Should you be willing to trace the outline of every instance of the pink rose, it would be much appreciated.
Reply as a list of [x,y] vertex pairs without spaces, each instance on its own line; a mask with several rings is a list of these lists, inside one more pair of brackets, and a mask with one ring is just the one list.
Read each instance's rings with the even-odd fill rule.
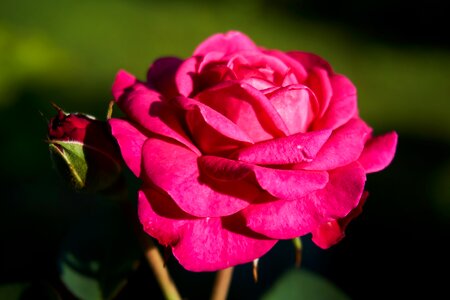
[[120,71],[113,86],[113,96],[128,119],[110,119],[112,131],[120,146],[123,157],[129,167],[143,182],[139,195],[139,217],[145,231],[164,245],[171,247],[174,255],[186,269],[194,271],[212,271],[248,262],[260,257],[272,248],[279,239],[290,239],[312,233],[314,242],[324,249],[339,241],[348,222],[361,210],[366,174],[384,169],[393,160],[397,139],[395,132],[376,137],[372,137],[372,129],[358,116],[355,87],[347,78],[334,72],[328,63],[316,55],[299,51],[287,52],[265,49],[256,45],[244,34],[233,31],[212,36],[198,46],[192,57],[184,60],[173,57],[160,58],[153,63],[148,72],[146,81],[140,81],[124,71]]

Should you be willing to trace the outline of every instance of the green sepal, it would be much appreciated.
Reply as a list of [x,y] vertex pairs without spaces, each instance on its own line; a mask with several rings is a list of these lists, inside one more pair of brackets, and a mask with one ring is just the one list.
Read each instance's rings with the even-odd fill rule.
[[85,188],[87,176],[88,168],[84,152],[84,146],[82,143],[75,141],[50,141],[49,147],[52,159],[56,168],[65,180],[69,182],[71,186],[77,190],[81,190]]

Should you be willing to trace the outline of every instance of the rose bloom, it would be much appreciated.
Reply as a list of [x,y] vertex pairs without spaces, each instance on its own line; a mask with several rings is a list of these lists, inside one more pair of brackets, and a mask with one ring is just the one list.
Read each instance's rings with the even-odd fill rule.
[[312,233],[313,241],[321,248],[328,248],[343,238],[345,227],[360,211],[366,196],[364,189],[366,174],[384,169],[393,159],[397,141],[395,132],[376,137],[372,137],[372,129],[358,116],[356,89],[346,77],[335,73],[328,63],[316,55],[299,51],[285,52],[259,47],[243,33],[233,31],[226,33],[213,35],[200,44],[191,57],[184,60],[173,57],[160,58],[151,65],[145,82],[123,71],[118,72],[113,88],[113,95],[127,119],[110,119],[112,131],[120,146],[123,158],[134,174],[142,180],[138,202],[139,217],[145,231],[163,245],[171,247],[173,254],[186,269],[194,271],[212,271],[252,261],[267,253],[279,240],[290,239]]

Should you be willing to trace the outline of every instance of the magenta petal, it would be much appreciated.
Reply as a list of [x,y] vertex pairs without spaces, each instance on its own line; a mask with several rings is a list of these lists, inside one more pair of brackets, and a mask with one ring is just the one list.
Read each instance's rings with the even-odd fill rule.
[[290,51],[286,53],[286,54],[297,61],[305,68],[308,73],[313,69],[315,68],[319,68],[325,70],[330,74],[334,73],[329,63],[319,56],[315,54],[307,52],[299,51]]
[[242,220],[235,216],[220,218],[205,218],[199,219],[191,216],[180,210],[168,196],[152,188],[146,188],[139,192],[138,205],[139,218],[145,232],[154,237],[163,245],[172,246],[174,255],[187,270],[194,271],[213,271],[248,262],[260,257],[272,248],[277,241],[263,237],[251,231],[242,224]]
[[277,241],[260,236],[252,232],[245,227],[237,216],[231,216],[226,218],[210,218],[202,219],[186,223],[181,237],[178,243],[173,246],[173,253],[183,267],[191,271],[201,272],[202,271],[214,271],[249,262],[264,255],[275,245]]
[[314,171],[292,170],[277,170],[269,168],[255,167],[254,171],[256,176],[257,181],[261,187],[275,197],[288,200],[296,200],[308,194],[313,191],[323,188],[328,183],[328,174],[324,171]]
[[242,214],[247,221],[247,225],[250,229],[272,238],[281,239],[290,239],[310,233],[321,224],[326,222],[344,217],[354,208],[358,205],[364,187],[365,179],[365,172],[358,162],[329,172],[329,181],[325,188],[311,193],[302,198],[292,201],[278,200],[251,205],[242,211]]
[[114,82],[112,88],[112,92],[113,96],[117,102],[121,97],[122,97],[128,88],[132,87],[137,81],[135,77],[132,75],[123,70],[120,70],[117,74]]
[[357,207],[352,210],[348,215],[343,218],[336,220],[332,220],[325,223],[319,225],[312,233],[312,241],[322,249],[326,249],[332,246],[337,243],[345,237],[345,231],[349,223],[355,218],[362,212],[362,207],[369,193],[365,192],[362,196],[360,201]]
[[[244,199],[224,192],[225,188],[218,186],[217,190],[208,183],[204,182],[200,175],[197,161],[199,157],[197,154],[177,143],[170,143],[169,141],[150,138],[144,145],[143,152],[143,157],[145,172],[148,180],[158,187],[166,192],[177,204],[182,210],[194,216],[203,217],[214,217],[230,215],[244,208],[249,205],[248,199]],[[250,194],[249,197],[257,196],[257,194]]]
[[153,90],[148,89],[143,84],[139,83],[134,85],[132,90],[119,100],[118,105],[127,115],[132,120],[141,125],[146,129],[154,133],[171,138],[181,143],[193,151],[199,153],[198,149],[194,146],[184,132],[179,120],[177,117],[175,109],[168,104],[160,94]]
[[281,88],[267,95],[270,101],[286,124],[290,134],[293,134],[301,132],[306,132],[310,124],[314,117],[315,111],[317,111],[318,105],[317,100],[313,92],[308,87],[301,85],[289,85],[291,86]]
[[232,121],[251,137],[254,142],[288,135],[288,130],[286,126],[278,113],[266,96],[259,91],[245,83],[232,81],[228,81],[200,93],[195,97],[201,102],[209,106],[219,112]]
[[147,136],[143,133],[136,127],[129,122],[121,119],[111,119],[108,121],[111,127],[112,134],[118,142],[121,152],[121,154],[125,162],[132,172],[139,178],[141,172],[142,154],[142,149],[143,145],[147,138]]
[[315,129],[328,129],[326,128],[334,129],[344,124],[357,114],[357,98],[356,89],[350,80],[344,76],[336,74],[330,77],[331,88],[333,92],[333,95],[322,117],[318,119],[314,126]]
[[293,167],[296,169],[319,170],[328,170],[343,166],[352,162],[357,161],[364,148],[364,144],[371,132],[371,128],[366,125],[361,119],[352,119],[346,124],[334,131],[328,140],[317,154],[315,159],[310,162],[303,162]]
[[187,97],[193,92],[194,88],[193,76],[197,73],[198,64],[199,59],[195,57],[190,57],[183,62],[179,67],[175,75],[175,83],[177,87],[178,93],[179,94]]
[[204,41],[198,46],[194,52],[194,56],[203,56],[210,52],[221,52],[225,54],[228,54],[241,51],[252,50],[256,50],[258,49],[252,40],[241,32],[234,31],[230,31],[224,34],[217,34],[213,35]]
[[300,61],[297,60],[286,53],[278,50],[263,50],[263,52],[269,55],[274,56],[276,57],[282,61],[288,66],[290,66],[291,70],[295,76],[298,82],[303,82],[306,80],[307,76],[307,71]]
[[393,159],[396,149],[398,137],[395,132],[391,132],[386,134],[372,138],[367,142],[359,160],[359,161],[363,166],[366,170],[367,173],[371,173],[379,171],[383,169],[389,165]]
[[316,131],[305,133],[299,133],[285,137],[279,138],[258,143],[240,150],[235,155],[239,161],[256,164],[268,164],[272,165],[277,164],[288,164],[299,163],[305,161],[310,161],[314,159],[317,153],[328,139],[331,133],[330,129],[321,131]]
[[179,240],[182,228],[187,222],[194,220],[194,218],[179,209],[170,197],[154,189],[146,188],[139,191],[138,204],[138,212],[139,218],[145,232],[158,240],[158,242],[165,246],[174,244]]
[[321,68],[314,68],[310,71],[306,84],[314,93],[316,98],[320,109],[318,113],[314,118],[320,118],[324,114],[327,109],[332,98],[334,92],[329,78],[330,74],[325,70]]
[[337,243],[344,238],[345,233],[341,228],[336,220],[332,220],[325,223],[321,224],[313,231],[313,235],[312,240],[316,245],[323,249],[326,249]]
[[169,99],[177,95],[177,90],[175,82],[175,75],[180,65],[183,61],[181,59],[174,57],[164,57],[156,60],[151,66],[147,74],[147,81],[151,87],[162,93],[165,97]]
[[192,99],[183,97],[177,97],[176,101],[186,112],[186,121],[192,136],[196,143],[204,153],[215,153],[228,151],[253,144],[252,140],[239,127],[224,116],[202,103]]
[[281,170],[261,167],[223,158],[211,156],[204,156],[199,159],[199,163],[203,171],[210,177],[223,180],[241,180],[252,173],[260,187],[275,197],[292,200],[297,199],[313,191],[324,187],[328,181],[328,176],[327,172],[318,172],[298,170]]

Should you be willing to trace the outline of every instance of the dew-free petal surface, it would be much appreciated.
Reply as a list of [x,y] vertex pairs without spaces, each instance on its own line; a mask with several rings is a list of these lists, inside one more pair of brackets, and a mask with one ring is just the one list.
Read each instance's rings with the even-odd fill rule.
[[[247,221],[247,226],[253,230],[272,238],[279,239],[289,239],[304,235],[313,231],[320,224],[336,219],[344,217],[353,209],[358,205],[364,187],[365,179],[365,171],[359,163],[354,163],[329,172],[329,181],[325,188],[316,191],[294,201],[278,200],[270,201],[251,205],[242,211],[243,216]],[[266,221],[270,218],[270,222]]]

